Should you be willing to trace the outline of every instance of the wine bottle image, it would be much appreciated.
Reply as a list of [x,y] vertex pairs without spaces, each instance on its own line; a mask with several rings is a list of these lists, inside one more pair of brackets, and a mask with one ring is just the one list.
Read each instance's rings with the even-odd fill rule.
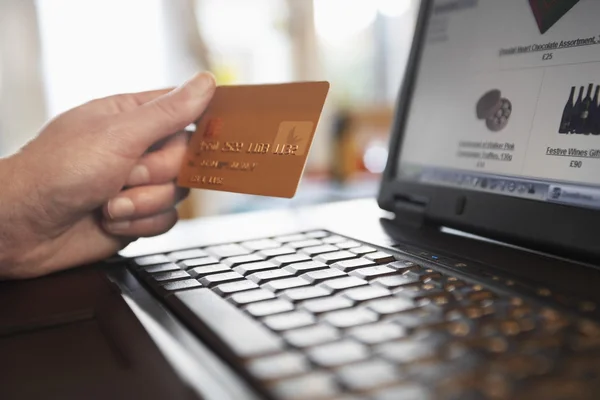
[[590,112],[590,118],[592,129],[592,135],[600,135],[600,84],[596,88],[594,97],[593,98],[591,107]]
[[582,101],[580,113],[581,123],[580,121],[579,129],[576,133],[588,135],[591,133],[592,124],[590,120],[590,110],[592,106],[592,96],[593,84],[589,84],[588,87],[587,93]]
[[571,122],[570,133],[578,133],[580,129],[581,123],[581,119],[583,99],[584,87],[580,87],[580,88],[578,97],[574,105]]
[[572,121],[574,112],[574,97],[576,88],[574,85],[571,89],[569,98],[566,104],[565,104],[559,129],[559,133],[563,134],[567,134],[571,132]]

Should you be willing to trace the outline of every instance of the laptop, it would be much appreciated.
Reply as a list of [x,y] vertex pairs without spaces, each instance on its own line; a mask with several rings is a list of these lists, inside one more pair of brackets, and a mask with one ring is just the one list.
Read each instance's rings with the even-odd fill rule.
[[273,210],[184,221],[161,237],[140,240],[123,251],[110,275],[146,327],[190,385],[196,385],[204,398],[327,399],[559,399],[596,398],[600,388],[600,271],[600,99],[599,2],[591,0],[436,0],[421,2],[408,68],[399,96],[389,146],[389,156],[377,199],[363,199],[288,210]]

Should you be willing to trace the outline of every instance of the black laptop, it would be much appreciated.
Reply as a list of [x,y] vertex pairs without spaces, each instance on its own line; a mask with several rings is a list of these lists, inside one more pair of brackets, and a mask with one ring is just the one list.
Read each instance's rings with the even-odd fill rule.
[[407,74],[399,98],[389,146],[389,156],[378,198],[295,209],[268,211],[183,222],[162,237],[138,241],[122,252],[129,266],[111,273],[157,342],[166,341],[165,351],[180,354],[171,360],[205,398],[330,399],[557,399],[598,398],[600,391],[600,273],[596,268],[600,255],[600,41],[598,25],[600,2],[593,0],[439,0],[422,2]]

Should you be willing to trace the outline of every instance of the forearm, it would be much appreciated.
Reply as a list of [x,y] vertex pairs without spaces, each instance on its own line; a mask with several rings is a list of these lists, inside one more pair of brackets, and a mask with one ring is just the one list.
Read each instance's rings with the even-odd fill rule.
[[13,158],[2,158],[0,161],[0,184],[3,188],[0,192],[0,278],[8,274],[8,271],[15,262],[14,245],[15,238],[14,225],[18,223],[15,219],[15,214],[16,200],[15,185],[13,181],[14,177],[13,170]]
[[24,261],[26,250],[22,244],[29,242],[27,211],[28,207],[27,182],[27,174],[19,164],[19,155],[0,159],[0,184],[2,188],[0,192],[0,279],[11,278]]

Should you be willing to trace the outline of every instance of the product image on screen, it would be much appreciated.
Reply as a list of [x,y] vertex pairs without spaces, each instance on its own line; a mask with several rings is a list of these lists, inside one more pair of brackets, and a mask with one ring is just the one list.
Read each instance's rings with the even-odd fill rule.
[[396,176],[398,181],[459,190],[600,210],[600,70],[600,0],[435,0],[427,27],[428,39],[424,42],[416,73],[416,82],[411,94],[405,123],[401,126]]
[[577,4],[580,0],[529,0],[530,5],[539,28],[541,34],[543,34],[551,28],[555,24]]
[[489,130],[493,132],[497,132],[503,129],[507,126],[510,117],[512,113],[512,104],[507,98],[502,98],[500,90],[494,89],[484,94],[477,103],[476,108],[476,114],[478,119],[486,121],[486,125]]
[[[586,91],[585,86],[580,86],[578,90],[578,95],[575,100],[575,94],[577,90],[577,86],[571,87],[569,97],[564,108],[560,124],[559,133],[564,134],[569,134],[600,135],[600,85],[589,84]],[[595,85],[595,93],[591,94]]]

